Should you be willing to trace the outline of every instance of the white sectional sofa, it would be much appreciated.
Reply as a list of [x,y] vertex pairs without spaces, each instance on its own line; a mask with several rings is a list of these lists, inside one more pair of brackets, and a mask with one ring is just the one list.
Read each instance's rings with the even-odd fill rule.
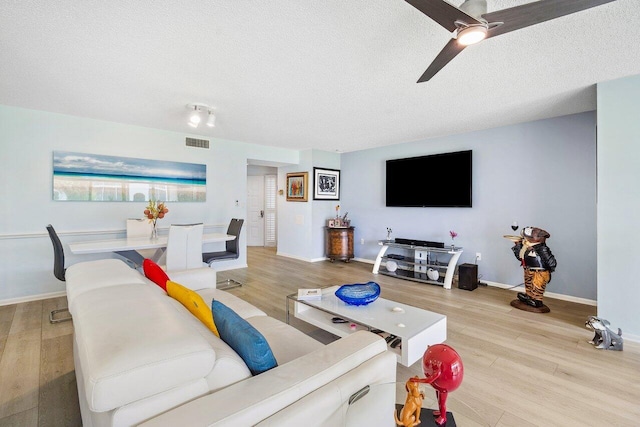
[[208,304],[214,298],[230,308],[256,328],[267,339],[279,366],[253,377],[244,362],[233,350],[158,286],[119,260],[111,259],[76,264],[67,269],[66,278],[68,302],[74,325],[74,359],[82,418],[85,427],[144,425],[152,426],[269,425],[344,425],[346,415],[379,421],[383,415],[390,416],[395,404],[395,393],[372,393],[351,406],[347,403],[351,395],[365,387],[395,381],[396,357],[388,351],[384,339],[367,332],[359,332],[325,346],[290,326],[268,316],[257,308],[227,292],[215,289],[215,271],[207,268],[168,273],[171,280],[197,291]]

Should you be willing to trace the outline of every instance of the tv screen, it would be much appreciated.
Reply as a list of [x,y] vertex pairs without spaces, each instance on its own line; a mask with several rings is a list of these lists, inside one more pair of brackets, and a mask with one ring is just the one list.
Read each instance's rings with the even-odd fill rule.
[[391,207],[472,207],[472,150],[400,159],[386,160],[386,206]]

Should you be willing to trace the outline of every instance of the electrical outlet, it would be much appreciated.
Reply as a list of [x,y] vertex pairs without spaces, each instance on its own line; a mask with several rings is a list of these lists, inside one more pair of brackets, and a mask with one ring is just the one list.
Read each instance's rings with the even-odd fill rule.
[[476,255],[476,261],[480,261],[482,260],[482,256],[480,252],[477,252]]
[[363,238],[361,238],[360,243],[362,245],[366,244],[365,243],[365,239]]

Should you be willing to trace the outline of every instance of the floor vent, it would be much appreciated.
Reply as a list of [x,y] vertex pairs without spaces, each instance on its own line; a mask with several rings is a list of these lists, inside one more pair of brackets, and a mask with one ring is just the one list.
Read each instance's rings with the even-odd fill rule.
[[186,137],[186,146],[192,147],[209,149],[210,144],[209,140],[199,139],[194,138]]

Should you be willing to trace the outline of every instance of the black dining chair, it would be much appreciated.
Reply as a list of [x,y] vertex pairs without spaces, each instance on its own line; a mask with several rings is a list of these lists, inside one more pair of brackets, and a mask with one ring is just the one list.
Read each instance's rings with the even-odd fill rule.
[[[214,262],[219,261],[237,259],[239,256],[239,238],[244,220],[233,218],[231,220],[227,230],[227,234],[235,236],[237,238],[225,242],[225,251],[203,253],[202,261],[210,265]],[[239,287],[243,284],[233,279],[229,279],[216,283],[227,285],[223,287],[219,287],[219,289],[227,289],[231,287]]]
[[[55,277],[59,280],[65,282],[65,275],[66,271],[65,264],[64,252],[62,244],[55,230],[51,224],[46,226],[46,227],[53,245],[54,255],[54,261],[53,272]],[[71,316],[55,319],[55,315],[59,313],[67,312],[69,311],[67,307],[61,309],[57,309],[50,312],[49,319],[50,323],[57,323],[72,320]]]

